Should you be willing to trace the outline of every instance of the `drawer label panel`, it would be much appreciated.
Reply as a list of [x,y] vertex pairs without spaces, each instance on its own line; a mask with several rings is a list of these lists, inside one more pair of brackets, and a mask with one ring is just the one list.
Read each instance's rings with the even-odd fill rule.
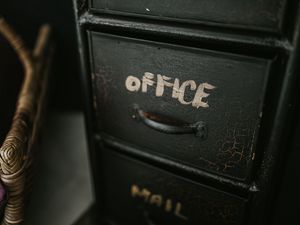
[[94,10],[112,14],[123,14],[138,17],[148,17],[161,20],[169,20],[182,21],[190,23],[200,23],[219,26],[232,27],[236,27],[246,29],[270,31],[277,32],[281,30],[287,0],[150,0],[91,0],[91,4],[90,7]]
[[[159,97],[163,96],[165,88],[171,88],[172,92],[171,97],[178,100],[181,104],[186,105],[191,105],[196,108],[202,107],[205,108],[209,107],[209,103],[205,100],[210,94],[205,91],[208,90],[212,90],[216,88],[216,87],[208,83],[201,83],[198,86],[194,80],[188,80],[181,83],[178,78],[173,79],[165,75],[157,74],[157,78],[153,73],[145,72],[141,80],[135,76],[131,76],[131,75],[126,78],[125,85],[128,91],[133,92],[140,92],[147,93],[148,87],[156,86],[155,91],[155,96]],[[185,93],[189,89],[190,91],[194,91],[194,97],[192,101],[185,101]]]
[[103,213],[113,220],[116,224],[121,223],[125,225],[134,225],[149,224],[162,225],[166,224],[179,225],[199,224],[220,225],[241,225],[244,218],[247,199],[213,188],[193,182],[189,180],[149,165],[119,154],[110,149],[105,148],[101,150],[101,163],[99,173],[102,189],[98,191],[101,194]]
[[164,212],[169,213],[179,218],[184,220],[188,220],[188,218],[182,214],[182,205],[180,202],[176,202],[173,200],[169,198],[165,198],[164,196],[160,194],[152,193],[151,191],[146,188],[141,188],[137,185],[132,185],[131,188],[131,196],[134,198],[139,198],[148,204],[153,205],[159,208],[164,211]]
[[269,76],[272,60],[222,52],[124,37],[94,32],[90,32],[91,68],[96,126],[97,132],[103,132],[121,140],[141,151],[145,151],[195,168],[241,180],[246,180],[250,174],[256,150],[256,143],[261,119],[265,93],[265,89]]

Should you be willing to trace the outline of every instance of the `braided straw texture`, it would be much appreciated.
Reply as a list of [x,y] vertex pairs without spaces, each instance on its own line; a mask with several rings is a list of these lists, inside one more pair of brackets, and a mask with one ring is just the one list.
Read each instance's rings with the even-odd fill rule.
[[34,159],[36,146],[35,143],[40,125],[40,119],[46,92],[47,74],[52,49],[49,44],[50,30],[49,26],[45,25],[41,27],[34,50],[31,51],[25,46],[23,41],[8,24],[3,18],[0,18],[0,34],[6,38],[17,54],[24,68],[24,78],[20,91],[11,127],[0,149],[0,177],[8,193],[7,203],[5,209],[4,216],[2,220],[2,225],[21,224],[24,218],[24,207],[28,193],[30,192],[32,172],[32,168]]

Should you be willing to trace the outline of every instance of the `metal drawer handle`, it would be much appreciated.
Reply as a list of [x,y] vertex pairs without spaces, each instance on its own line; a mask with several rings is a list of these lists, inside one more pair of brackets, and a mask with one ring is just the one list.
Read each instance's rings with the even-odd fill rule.
[[195,136],[201,138],[199,139],[204,140],[207,138],[208,130],[205,122],[201,121],[199,121],[195,123],[189,124],[185,122],[173,119],[156,113],[148,112],[144,112],[143,110],[136,108],[136,115],[133,117],[140,121],[148,127],[163,133],[172,134],[195,134]]

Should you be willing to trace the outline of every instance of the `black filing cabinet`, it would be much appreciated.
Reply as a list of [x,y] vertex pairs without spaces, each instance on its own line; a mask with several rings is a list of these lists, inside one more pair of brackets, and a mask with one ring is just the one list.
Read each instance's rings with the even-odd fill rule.
[[130,225],[248,225],[271,224],[272,201],[280,175],[280,167],[285,155],[293,118],[297,80],[300,26],[298,1],[278,0],[94,0],[87,1],[79,0],[74,2],[78,33],[78,42],[82,71],[82,85],[84,89],[86,108],[86,118],[97,205],[94,211],[100,215],[99,221],[107,224]]

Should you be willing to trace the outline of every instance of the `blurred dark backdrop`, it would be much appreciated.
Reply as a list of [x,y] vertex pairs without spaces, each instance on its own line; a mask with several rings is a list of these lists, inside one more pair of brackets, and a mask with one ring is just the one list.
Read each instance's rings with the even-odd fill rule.
[[16,30],[31,47],[34,45],[38,30],[40,25],[44,23],[49,23],[53,26],[56,45],[56,49],[54,65],[51,83],[50,103],[49,101],[50,109],[67,109],[76,110],[81,109],[82,102],[79,78],[79,66],[76,47],[76,32],[75,28],[72,4],[72,0],[28,0],[24,1],[16,0],[0,0],[0,13],[8,22],[14,26]]
[[[43,23],[50,23],[54,30],[54,36],[56,47],[50,82],[50,93],[47,112],[41,132],[40,147],[37,157],[37,168],[35,172],[33,188],[26,211],[25,224],[36,225],[72,225],[90,205],[93,201],[91,178],[89,171],[89,165],[82,106],[79,73],[79,66],[76,42],[76,32],[72,4],[72,0],[0,0],[0,13],[15,29],[31,49],[34,45],[39,28]],[[6,72],[4,67],[4,74],[0,74],[1,80],[0,89],[2,93],[0,100],[6,99],[11,92],[11,85],[20,83],[11,75],[15,72],[11,70]],[[0,121],[1,127],[9,119],[2,117],[9,109],[0,107],[1,116]],[[8,56],[0,57],[1,59],[8,60]]]

